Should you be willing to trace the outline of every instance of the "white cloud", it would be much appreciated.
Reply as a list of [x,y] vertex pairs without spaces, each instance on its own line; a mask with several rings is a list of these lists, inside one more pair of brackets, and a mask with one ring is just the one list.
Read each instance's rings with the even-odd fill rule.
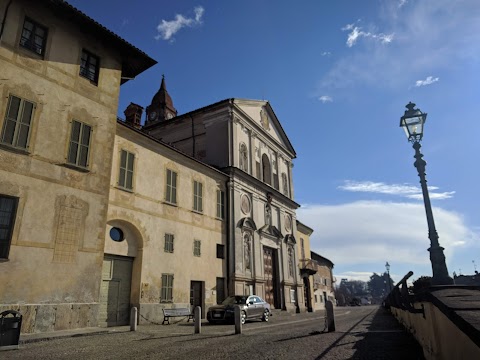
[[[442,200],[452,198],[455,193],[455,191],[451,191],[453,192],[448,192],[438,193],[430,192],[429,195],[430,199],[435,200]],[[409,197],[407,198],[418,200],[423,200],[423,195],[421,194],[414,194],[406,196]]]
[[332,97],[327,95],[322,95],[324,96],[320,96],[319,99],[322,103],[333,102],[333,98]]
[[205,11],[203,7],[199,6],[194,8],[195,18],[187,18],[180,14],[176,14],[175,20],[167,21],[162,19],[160,24],[157,27],[157,31],[160,33],[154,38],[158,40],[160,39],[167,40],[173,40],[173,35],[175,35],[178,31],[184,27],[191,27],[202,24],[202,17]]
[[321,56],[330,56],[331,54],[331,52],[327,51],[325,51],[321,53]]
[[[360,201],[336,205],[312,205],[300,208],[297,212],[298,219],[303,223],[314,229],[310,242],[311,250],[321,254],[331,260],[341,275],[344,271],[362,271],[362,269],[380,272],[384,270],[384,265],[387,260],[392,266],[392,270],[399,274],[397,280],[411,270],[415,271],[416,277],[423,275],[429,275],[420,273],[415,269],[424,269],[431,272],[429,256],[427,250],[430,245],[426,220],[424,205],[417,203],[408,203],[373,201]],[[456,250],[476,243],[480,240],[479,235],[467,227],[461,215],[435,206],[433,211],[440,239],[440,244],[444,247],[447,260],[451,259]],[[337,279],[341,276],[336,273]]]
[[[423,200],[422,192],[420,187],[408,184],[386,184],[382,182],[362,181],[358,181],[346,180],[343,185],[338,186],[339,189],[354,192],[360,192],[377,193],[402,196],[412,199],[419,200]],[[443,200],[444,199],[452,198],[455,193],[455,191],[439,193],[434,191],[440,189],[435,186],[428,186],[429,194],[431,199]]]
[[[398,2],[384,1],[376,14],[371,14],[377,24],[382,24],[384,35],[379,34],[376,41],[369,41],[365,47],[352,46],[365,38],[361,33],[377,33],[373,24],[360,24],[356,22],[346,26],[342,29],[349,32],[347,43],[352,45],[351,50],[344,56],[338,57],[319,82],[317,92],[318,96],[326,92],[338,91],[359,86],[371,86],[377,88],[405,89],[410,87],[412,79],[417,79],[426,72],[450,70],[464,61],[478,63],[480,59],[480,8],[477,0],[462,0],[462,7],[450,0],[409,1],[407,6],[398,7]],[[395,34],[394,41],[388,46],[384,46],[380,43],[391,41],[390,36],[385,34]]]
[[432,76],[428,76],[425,80],[417,80],[415,84],[416,87],[424,86],[432,84],[439,81],[439,77],[433,78]]
[[336,273],[335,276],[337,282],[336,285],[338,286],[343,278],[347,278],[349,281],[358,280],[368,282],[370,279],[371,274],[372,276],[372,272],[349,271],[348,271],[347,271],[340,273]]
[[375,39],[379,40],[383,44],[391,43],[394,37],[394,34],[382,34],[384,33],[376,34],[371,32],[367,32],[360,30],[363,28],[353,25],[355,24],[348,24],[340,30],[347,31],[352,30],[348,35],[346,43],[348,47],[352,47],[356,43],[358,39],[362,37]]
[[407,0],[399,0],[398,7],[399,8],[403,7],[407,2]]

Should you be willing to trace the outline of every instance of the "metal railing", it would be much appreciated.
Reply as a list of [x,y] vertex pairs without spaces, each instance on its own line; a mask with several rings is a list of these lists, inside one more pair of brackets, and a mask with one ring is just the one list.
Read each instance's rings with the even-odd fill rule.
[[384,302],[384,306],[387,308],[393,307],[405,310],[411,313],[422,313],[425,319],[425,312],[423,303],[420,310],[414,307],[415,296],[409,289],[407,283],[407,279],[413,275],[413,271],[409,271],[394,287],[391,292],[387,296]]

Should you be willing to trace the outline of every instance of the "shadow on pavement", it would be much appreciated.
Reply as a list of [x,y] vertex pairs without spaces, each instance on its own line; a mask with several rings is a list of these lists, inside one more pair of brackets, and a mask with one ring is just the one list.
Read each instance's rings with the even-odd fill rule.
[[[408,333],[397,321],[390,312],[380,307],[375,311],[367,315],[354,325],[317,357],[317,360],[322,358],[335,347],[350,344],[354,344],[352,348],[355,352],[350,358],[355,359],[410,359],[408,360],[424,359],[423,352],[421,347],[411,334]],[[341,341],[347,336],[353,336],[355,341],[347,343]]]

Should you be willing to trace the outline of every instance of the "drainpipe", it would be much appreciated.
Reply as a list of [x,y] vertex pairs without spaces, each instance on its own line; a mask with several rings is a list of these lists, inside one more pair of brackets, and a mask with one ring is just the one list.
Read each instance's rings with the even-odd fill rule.
[[7,5],[5,10],[3,18],[2,23],[0,30],[0,41],[1,41],[5,25],[6,20],[8,13],[9,8],[13,0],[10,0]]

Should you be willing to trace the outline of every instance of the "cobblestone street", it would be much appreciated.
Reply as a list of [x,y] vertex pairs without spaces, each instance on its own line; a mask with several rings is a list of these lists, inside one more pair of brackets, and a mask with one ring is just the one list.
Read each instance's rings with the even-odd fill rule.
[[20,350],[2,352],[2,359],[174,359],[285,359],[293,358],[300,359],[423,359],[422,351],[413,338],[407,334],[391,315],[383,309],[374,306],[358,307],[336,308],[336,332],[323,333],[324,323],[323,313],[310,313],[272,317],[268,323],[257,321],[245,324],[241,335],[235,335],[233,325],[210,325],[204,322],[201,334],[193,335],[194,329],[192,323],[180,322],[170,325],[140,326],[138,332],[129,332],[125,327],[101,334],[63,338],[49,341],[30,342],[22,345]]

